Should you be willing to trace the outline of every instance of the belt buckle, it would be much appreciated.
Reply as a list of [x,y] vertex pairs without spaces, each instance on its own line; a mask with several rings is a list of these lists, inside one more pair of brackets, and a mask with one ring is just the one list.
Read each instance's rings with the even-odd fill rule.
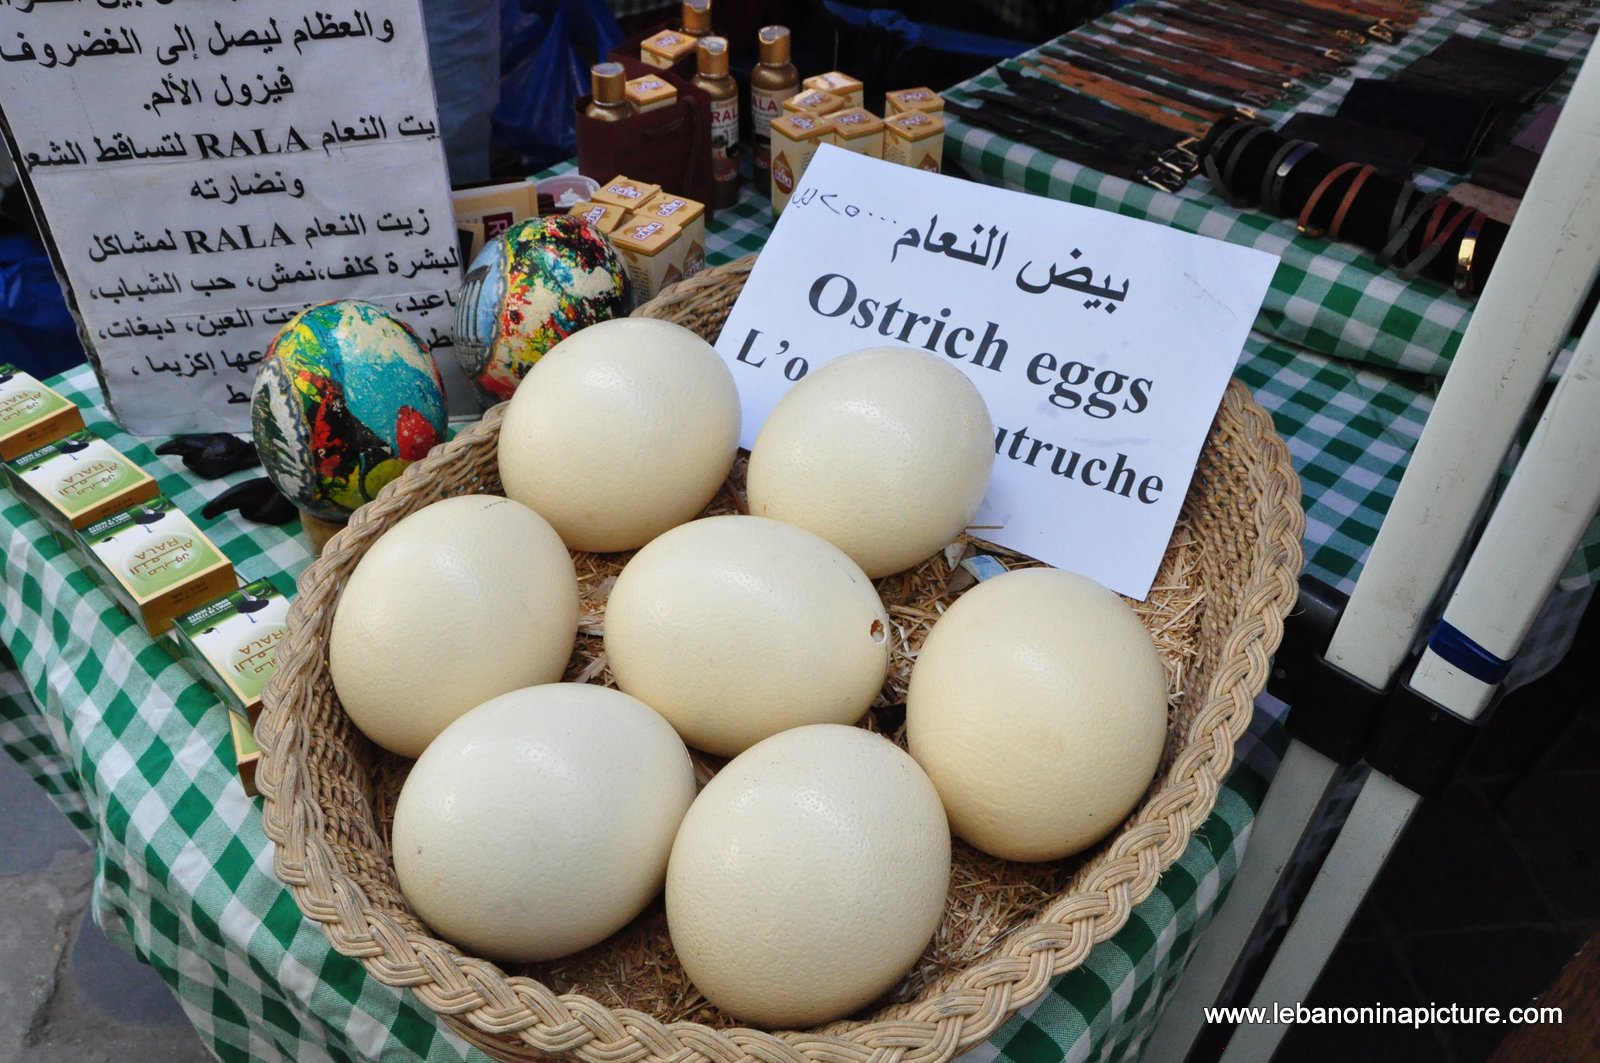
[[1183,188],[1187,180],[1185,176],[1157,165],[1153,165],[1138,174],[1138,179],[1143,183],[1159,190],[1174,193]]
[[1367,36],[1383,43],[1390,44],[1394,43],[1395,38],[1392,30],[1384,25],[1384,19],[1379,22],[1367,27],[1365,31]]
[[1340,29],[1335,31],[1336,37],[1358,47],[1365,45],[1367,41],[1363,35],[1354,31],[1346,29]]

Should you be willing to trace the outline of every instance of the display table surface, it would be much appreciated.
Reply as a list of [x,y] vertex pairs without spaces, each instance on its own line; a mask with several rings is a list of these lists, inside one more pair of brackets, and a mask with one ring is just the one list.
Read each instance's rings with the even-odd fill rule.
[[[1255,326],[1256,332],[1240,373],[1258,393],[1301,460],[1315,461],[1313,437],[1342,447],[1341,434],[1371,435],[1375,426],[1350,424],[1346,412],[1330,411],[1334,422],[1319,427],[1304,420],[1320,413],[1291,396],[1277,406],[1260,389],[1278,393],[1283,383],[1309,371],[1320,375],[1347,400],[1370,393],[1376,421],[1401,420],[1419,425],[1463,337],[1474,303],[1426,279],[1405,281],[1356,245],[1297,235],[1295,221],[1228,204],[1202,176],[1175,194],[1114,177],[952,118],[947,125],[945,165],[987,183],[1108,210],[1266,251],[1280,262]],[[1394,45],[1372,44],[1362,54],[1349,75],[1277,103],[1259,116],[1275,127],[1295,111],[1333,114],[1354,78],[1388,78],[1455,33],[1570,61],[1566,74],[1541,103],[1562,101],[1595,35],[1553,26],[1525,39],[1511,37],[1465,17],[1482,0],[1440,0]],[[1561,589],[1575,592],[1600,578],[1600,524],[1597,520],[1562,576]],[[973,102],[973,89],[1004,90],[1004,83],[993,69],[949,89],[947,97]],[[1424,167],[1414,175],[1419,188],[1439,189],[1463,180],[1462,176]],[[1370,545],[1377,523],[1365,528],[1363,519],[1344,527],[1356,535],[1340,548],[1358,550]],[[1372,436],[1410,449],[1411,444],[1380,430]],[[1308,550],[1321,549],[1316,531],[1308,531]],[[1140,3],[1121,8],[1122,15],[1140,15]],[[1337,572],[1343,565],[1330,557],[1325,563]],[[1380,517],[1388,503],[1374,500]],[[1322,475],[1320,463],[1308,475]]]
[[[154,967],[172,987],[207,1043],[225,1060],[483,1059],[407,994],[370,978],[358,961],[336,954],[272,873],[273,848],[262,832],[259,803],[245,796],[235,775],[226,711],[195,674],[137,628],[16,495],[0,487],[0,740],[97,847],[93,911],[106,933]],[[1260,707],[1215,811],[1124,929],[970,1056],[1028,1063],[1123,1058],[1142,1044],[1195,942],[1233,878],[1257,807],[1287,742],[1277,716]],[[1285,434],[1305,488],[1308,571],[1330,582],[1348,587],[1380,522],[1431,405],[1432,382],[1310,353],[1257,334],[1248,344],[1237,370]],[[286,588],[310,560],[297,528],[262,527],[229,513],[209,523],[199,518],[203,504],[253,471],[206,483],[111,423],[91,373],[83,367],[51,382],[83,407],[90,425],[157,477],[164,492],[204,527],[246,580],[277,576]],[[716,263],[759,249],[770,227],[765,204],[748,197],[710,227],[710,257]]]

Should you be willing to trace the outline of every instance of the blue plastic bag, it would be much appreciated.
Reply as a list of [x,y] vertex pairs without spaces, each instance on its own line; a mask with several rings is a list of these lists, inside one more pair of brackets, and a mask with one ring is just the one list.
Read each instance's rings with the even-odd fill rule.
[[603,60],[624,35],[604,0],[502,0],[502,74],[500,102],[494,113],[494,130],[500,144],[519,155],[524,171],[536,170],[574,155],[576,148],[573,103],[589,91],[589,66]]
[[44,249],[37,240],[14,234],[0,237],[0,362],[9,362],[42,380],[86,361],[77,330]]

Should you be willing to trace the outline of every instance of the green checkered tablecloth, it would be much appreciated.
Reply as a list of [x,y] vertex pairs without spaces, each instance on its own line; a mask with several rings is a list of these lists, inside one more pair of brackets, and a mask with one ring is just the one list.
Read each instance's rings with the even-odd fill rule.
[[[1294,221],[1228,205],[1202,177],[1175,195],[1107,175],[953,119],[946,128],[946,164],[985,182],[1113,211],[1267,251],[1281,260],[1256,326],[1267,335],[1309,350],[1378,366],[1442,376],[1461,339],[1471,310],[1470,302],[1423,279],[1405,283],[1356,246],[1297,236]],[[1385,78],[1456,33],[1571,60],[1582,55],[1594,37],[1580,32],[1551,29],[1524,41],[1504,36],[1466,18],[1464,12],[1481,0],[1442,0],[1396,46],[1373,45],[1364,52],[1351,75],[1279,103],[1261,115],[1275,126],[1293,112],[1334,113],[1354,77]],[[968,90],[1005,88],[992,69],[947,91],[950,98],[971,101]],[[1440,170],[1422,170],[1417,176],[1418,185],[1432,189],[1461,179]],[[1563,99],[1578,65],[1574,62],[1550,99]],[[1140,14],[1140,3],[1122,9],[1124,14]]]
[[[225,1060],[482,1060],[408,993],[379,984],[354,960],[336,954],[272,874],[273,847],[262,832],[258,805],[244,795],[234,772],[226,711],[191,670],[142,633],[13,493],[0,486],[0,740],[97,847],[94,917],[115,940],[155,968],[173,989],[206,1044]],[[1280,715],[1262,705],[1239,748],[1239,758],[1214,811],[1151,898],[1134,910],[1126,927],[969,1057],[1023,1063],[1125,1059],[1135,1055],[1235,872],[1262,796],[1286,745]],[[1328,581],[1349,585],[1375,533],[1430,407],[1434,381],[1330,359],[1257,335],[1243,351],[1239,371],[1287,438],[1306,490],[1308,570]],[[52,383],[84,408],[91,427],[154,474],[179,507],[197,519],[205,502],[250,473],[206,483],[111,423],[90,371],[80,367]],[[256,526],[229,514],[201,524],[247,580],[276,576],[286,588],[310,560],[296,530]],[[759,249],[771,225],[764,204],[749,198],[718,217],[709,234],[711,259],[717,263]]]

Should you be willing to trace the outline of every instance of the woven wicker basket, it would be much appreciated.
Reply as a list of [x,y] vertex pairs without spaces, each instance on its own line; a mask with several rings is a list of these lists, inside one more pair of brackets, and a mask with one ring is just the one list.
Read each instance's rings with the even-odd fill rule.
[[[392,803],[410,763],[379,750],[350,725],[331,687],[326,650],[334,609],[344,582],[370,543],[402,517],[439,498],[466,492],[499,492],[495,445],[504,405],[415,465],[364,506],[303,575],[257,734],[265,753],[259,771],[267,833],[276,843],[276,869],[306,915],[323,927],[337,951],[360,958],[374,978],[410,989],[459,1033],[498,1059],[526,1059],[565,1053],[593,1063],[867,1063],[942,1063],[983,1040],[1119,929],[1211,811],[1281,635],[1282,618],[1295,599],[1303,518],[1286,447],[1242,385],[1232,382],[1219,409],[1154,592],[1137,610],[1159,644],[1173,686],[1166,753],[1155,781],[1131,817],[1098,847],[1070,861],[1041,865],[1005,864],[958,844],[949,919],[982,910],[994,914],[986,934],[942,928],[924,961],[875,1012],[810,1031],[769,1033],[737,1027],[695,996],[671,954],[659,908],[576,960],[512,973],[435,938],[400,895],[387,842]],[[912,574],[878,581],[898,634],[887,700],[898,700],[916,648],[960,580],[947,552]],[[676,321],[714,339],[749,271],[748,259],[684,281],[637,312]],[[620,559],[579,555],[590,627],[603,606],[604,574],[619,569]],[[632,993],[657,976],[678,982],[686,1006],[644,1010]],[[603,659],[592,645],[587,658],[575,660],[568,677],[607,682]],[[712,511],[739,509],[738,469]],[[642,953],[646,970],[619,974]]]

